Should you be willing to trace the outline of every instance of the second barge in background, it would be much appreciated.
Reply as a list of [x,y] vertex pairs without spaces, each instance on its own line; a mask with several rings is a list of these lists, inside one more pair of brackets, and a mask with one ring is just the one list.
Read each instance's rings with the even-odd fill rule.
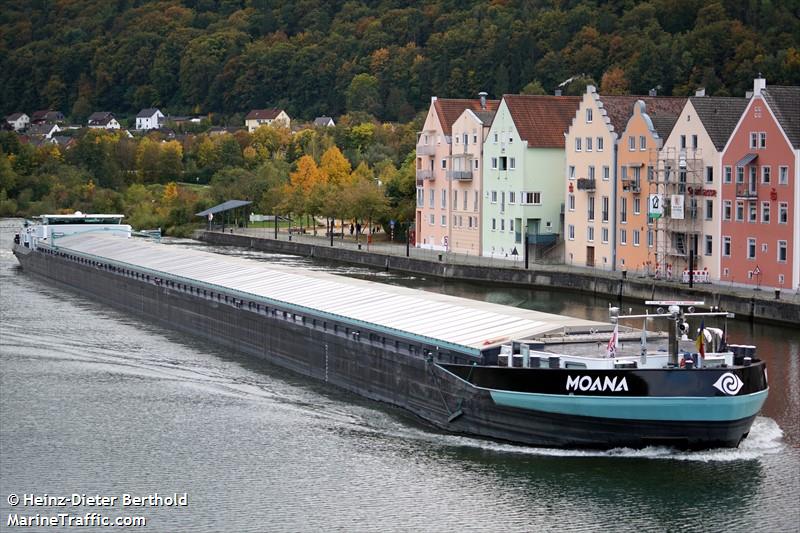
[[[692,351],[693,342],[681,342],[677,336],[652,335],[640,345],[638,331],[621,327],[622,350],[607,358],[605,347],[615,325],[413,290],[193,250],[129,238],[130,227],[121,224],[121,216],[95,217],[84,223],[75,218],[44,215],[39,225],[26,227],[15,241],[14,252],[24,269],[113,306],[244,353],[260,357],[297,372],[370,398],[399,406],[445,430],[539,446],[595,448],[640,447],[657,444],[696,449],[737,445],[745,438],[767,395],[766,367],[750,347],[724,347],[724,340],[711,336],[702,342],[710,348],[701,357]],[[673,333],[684,327],[684,310],[673,306],[664,314],[674,322]]]

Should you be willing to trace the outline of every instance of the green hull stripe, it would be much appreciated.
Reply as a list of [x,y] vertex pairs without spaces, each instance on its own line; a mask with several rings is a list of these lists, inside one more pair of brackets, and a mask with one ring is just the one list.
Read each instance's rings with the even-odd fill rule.
[[674,421],[732,421],[754,416],[759,412],[767,396],[768,389],[747,395],[719,397],[624,397],[559,395],[491,390],[490,394],[494,402],[498,405],[536,411],[559,414],[614,419]]

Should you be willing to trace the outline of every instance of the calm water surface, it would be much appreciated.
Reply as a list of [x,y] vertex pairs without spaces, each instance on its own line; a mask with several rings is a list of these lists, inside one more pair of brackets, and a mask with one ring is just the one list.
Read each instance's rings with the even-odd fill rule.
[[[531,448],[442,434],[400,411],[312,382],[258,360],[229,352],[187,335],[167,330],[52,286],[21,271],[9,249],[14,222],[0,222],[0,531],[23,529],[6,527],[9,512],[56,514],[60,509],[9,507],[8,494],[190,494],[187,508],[98,509],[108,516],[138,514],[149,520],[145,531],[295,531],[797,531],[800,520],[800,330],[735,322],[730,327],[732,342],[752,337],[769,365],[770,397],[751,434],[739,449],[688,453],[659,448],[586,452]],[[578,295],[453,283],[313,262],[295,257],[216,249],[257,259],[332,271],[336,273],[546,311],[605,320],[607,301]],[[195,246],[180,240],[171,245]]]

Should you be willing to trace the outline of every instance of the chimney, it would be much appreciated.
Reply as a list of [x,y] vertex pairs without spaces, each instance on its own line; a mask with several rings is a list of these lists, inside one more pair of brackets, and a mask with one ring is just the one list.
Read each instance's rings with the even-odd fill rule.
[[758,77],[754,81],[753,92],[754,96],[760,96],[762,90],[766,88],[766,80],[762,76],[759,71]]
[[705,88],[700,88],[696,90],[695,96],[698,97],[705,97],[706,95]]
[[651,97],[653,97],[657,96],[657,92],[656,88],[651,88],[649,91],[648,95]]
[[562,96],[562,90],[560,89],[556,89],[555,92],[555,96]]
[[487,92],[483,91],[478,94],[480,101],[481,110],[486,110],[486,101],[488,94]]

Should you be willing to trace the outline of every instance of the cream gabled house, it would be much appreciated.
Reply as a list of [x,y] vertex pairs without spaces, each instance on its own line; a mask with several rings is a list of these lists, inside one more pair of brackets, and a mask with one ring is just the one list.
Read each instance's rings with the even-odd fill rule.
[[289,129],[291,120],[287,113],[283,110],[274,108],[268,109],[256,109],[249,112],[245,118],[245,126],[250,134],[263,125],[281,125]]

